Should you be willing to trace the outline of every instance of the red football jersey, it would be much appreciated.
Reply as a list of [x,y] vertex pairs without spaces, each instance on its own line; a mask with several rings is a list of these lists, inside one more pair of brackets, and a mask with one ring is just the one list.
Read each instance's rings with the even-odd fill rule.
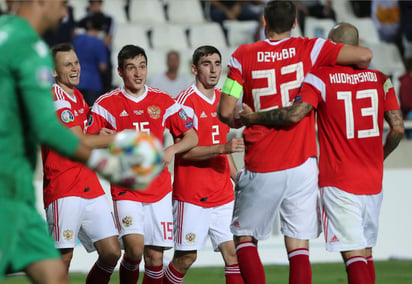
[[[94,133],[103,128],[108,128],[116,131],[120,131],[126,129],[134,129],[141,132],[145,132],[156,137],[163,143],[163,135],[166,127],[176,137],[181,135],[193,127],[193,123],[191,119],[187,117],[181,106],[174,101],[168,94],[160,90],[151,87],[145,86],[145,93],[137,98],[128,94],[124,88],[114,90],[98,98],[93,106],[88,133]],[[148,203],[152,203],[160,200],[172,190],[171,183],[171,174],[166,168],[149,186],[146,190],[140,191],[134,191],[121,187],[112,185],[111,190],[113,200],[130,200]]]
[[302,97],[298,98],[313,105],[317,109],[319,142],[320,146],[319,169],[319,183],[320,187],[333,186],[353,194],[376,194],[382,191],[383,165],[383,134],[384,112],[399,109],[397,99],[390,79],[381,72],[374,70],[360,70],[349,67],[337,66],[333,67],[323,67],[313,71],[306,77],[301,91]]
[[[53,151],[47,147],[42,147],[43,170],[44,174],[43,181],[43,192],[44,206],[46,207],[54,201],[60,198],[71,196],[77,196],[87,198],[94,198],[103,195],[104,191],[95,173],[82,164],[70,160]],[[53,84],[52,91],[55,102],[54,102],[58,118],[68,128],[80,126],[84,133],[87,129],[87,116],[89,112],[89,108],[80,92],[76,89],[74,90],[75,98],[71,98],[59,85]]]
[[[287,38],[279,41],[273,41],[267,40],[240,46],[233,54],[229,62],[230,69],[228,77],[236,81],[243,86],[243,102],[250,106],[254,111],[258,112],[291,105],[303,81],[304,77],[313,67],[327,65],[334,65],[342,45],[319,39],[297,38]],[[245,165],[247,169],[257,172],[266,172],[282,170],[298,166],[308,159],[308,157],[317,155],[314,114],[310,114],[299,123],[288,127],[270,127],[258,125],[247,127],[244,131],[245,147]]]
[[[228,159],[226,154],[223,154],[209,159],[198,161],[194,161],[176,158],[174,170],[173,199],[191,203],[204,207],[214,207],[222,205],[234,200],[234,191],[230,176],[230,171]],[[198,146],[206,146],[226,143],[230,128],[218,119],[216,110],[220,97],[221,89],[215,89],[214,97],[210,99],[201,93],[195,85],[194,85],[180,93],[176,99],[183,107],[188,116],[193,119],[194,126],[197,132],[199,139]]]

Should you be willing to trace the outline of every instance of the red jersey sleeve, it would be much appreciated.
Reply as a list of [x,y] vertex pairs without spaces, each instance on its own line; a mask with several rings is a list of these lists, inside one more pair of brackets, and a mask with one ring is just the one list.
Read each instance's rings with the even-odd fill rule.
[[315,42],[312,53],[313,54],[319,53],[320,54],[316,55],[316,59],[313,63],[313,67],[318,67],[322,66],[335,65],[337,60],[338,55],[341,49],[344,45],[339,43],[338,44],[331,42],[331,41],[318,38]]
[[71,128],[75,126],[80,126],[83,130],[84,126],[84,122],[75,115],[74,111],[76,111],[72,108],[72,104],[70,102],[59,95],[59,90],[55,87],[51,90],[53,90],[54,99],[54,103],[56,111],[57,116],[62,123],[68,128]]
[[295,102],[299,101],[303,101],[308,103],[314,107],[315,109],[317,108],[319,103],[322,99],[322,95],[324,95],[325,89],[325,84],[320,78],[313,74],[309,73],[305,78],[300,91],[296,98],[295,97]]
[[384,91],[385,91],[384,102],[384,111],[399,110],[400,108],[395,91],[391,81],[387,76],[382,73],[379,73],[379,75],[382,79]]
[[173,136],[178,137],[182,135],[184,133],[193,128],[193,121],[186,113],[183,109],[182,106],[175,102],[167,109],[165,117],[165,126],[170,130],[173,135]]

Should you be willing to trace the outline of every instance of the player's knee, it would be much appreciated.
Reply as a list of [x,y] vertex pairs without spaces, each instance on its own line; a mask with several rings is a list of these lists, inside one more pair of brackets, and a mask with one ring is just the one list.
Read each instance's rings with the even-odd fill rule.
[[115,266],[120,258],[121,256],[121,251],[119,250],[108,250],[110,251],[105,251],[101,253],[100,257],[101,261],[108,265],[113,266]]
[[151,266],[159,266],[163,264],[163,252],[161,251],[155,251],[153,250],[149,251],[145,250],[144,257],[145,264]]

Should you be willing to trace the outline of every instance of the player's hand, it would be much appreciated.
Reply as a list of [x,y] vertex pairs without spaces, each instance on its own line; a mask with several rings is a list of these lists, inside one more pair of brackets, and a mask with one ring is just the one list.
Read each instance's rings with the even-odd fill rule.
[[164,150],[163,161],[163,169],[167,168],[173,159],[176,153],[175,152],[172,146],[174,145],[168,147]]
[[[139,146],[135,144],[137,132],[130,130],[125,130],[116,134],[114,141],[107,149],[94,149],[87,163],[90,168],[94,170],[113,184],[133,189],[141,189],[147,187],[151,181],[155,178],[160,171],[156,171],[153,175],[140,176],[139,177],[133,168],[139,166],[147,162],[144,155],[132,154],[134,148]],[[120,152],[113,151],[113,148]]]
[[101,135],[111,135],[116,133],[115,131],[107,128],[103,128],[99,130],[98,134]]
[[243,138],[233,138],[227,142],[224,146],[224,150],[226,154],[229,154],[237,152],[243,152],[245,148],[244,142]]
[[243,125],[248,126],[250,126],[252,122],[252,118],[254,113],[252,109],[247,104],[243,104],[243,108],[242,111],[239,112],[240,121],[241,121]]

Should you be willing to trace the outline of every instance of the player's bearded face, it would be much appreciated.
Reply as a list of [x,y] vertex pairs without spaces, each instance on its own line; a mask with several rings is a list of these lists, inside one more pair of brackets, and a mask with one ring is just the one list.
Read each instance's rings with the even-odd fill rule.
[[59,84],[63,84],[71,88],[79,84],[80,76],[80,65],[76,53],[72,50],[65,52],[57,52],[55,62],[56,62],[55,67],[57,75],[56,80]]
[[126,90],[127,91],[133,94],[138,95],[142,94],[144,91],[144,86],[146,82],[147,74],[147,66],[145,57],[143,55],[139,55],[132,59],[127,59],[124,61],[123,68],[119,70],[119,74],[123,79]]
[[201,82],[205,87],[214,87],[218,84],[220,77],[222,68],[221,65],[221,57],[217,54],[211,54],[213,55],[204,56],[200,59],[198,64],[193,70],[194,74],[197,76],[197,80]]

